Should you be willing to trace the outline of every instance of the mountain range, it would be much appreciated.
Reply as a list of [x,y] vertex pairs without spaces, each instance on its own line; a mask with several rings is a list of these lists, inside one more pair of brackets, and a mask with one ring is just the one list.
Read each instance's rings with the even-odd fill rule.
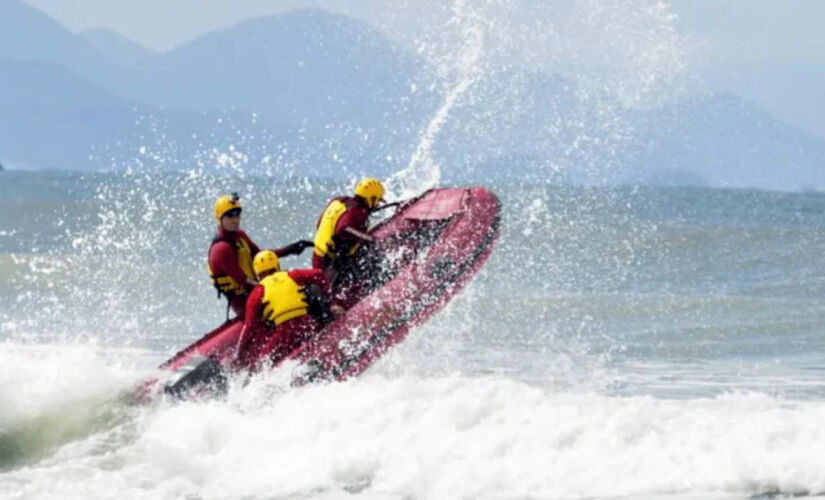
[[[367,171],[383,177],[403,167],[415,151],[422,133],[443,100],[444,87],[432,76],[436,73],[425,59],[395,44],[375,28],[345,16],[318,9],[302,9],[281,15],[252,20],[199,38],[163,54],[151,51],[110,31],[98,29],[75,34],[21,0],[0,0],[0,159],[4,164],[73,169],[110,169],[138,160],[174,169],[214,163],[214,156],[226,150],[242,151],[248,165],[267,163],[283,174],[332,176]],[[602,124],[575,97],[575,85],[557,75],[515,70],[501,73],[477,85],[472,100],[456,107],[434,144],[447,181],[493,181],[608,182],[706,185],[791,190],[804,186],[825,189],[825,176],[820,175],[825,141],[782,123],[754,105],[731,95],[704,95],[626,114],[633,137],[614,147],[571,147],[581,136],[599,137]]]

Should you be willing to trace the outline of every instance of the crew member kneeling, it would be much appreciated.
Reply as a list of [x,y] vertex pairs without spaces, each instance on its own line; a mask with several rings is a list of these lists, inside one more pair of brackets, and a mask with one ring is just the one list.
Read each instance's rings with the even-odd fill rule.
[[[369,278],[369,267],[363,260],[364,252],[357,253],[364,243],[372,243],[373,239],[368,233],[368,225],[369,217],[378,207],[383,198],[385,191],[383,184],[375,178],[365,178],[358,183],[353,197],[336,197],[327,204],[317,223],[317,230],[314,240],[313,269],[323,269],[332,282],[336,293],[348,285],[358,284]],[[355,292],[350,296],[357,298],[359,294]],[[345,301],[348,297],[340,296],[340,300]]]
[[237,364],[242,367],[255,368],[265,361],[275,364],[281,361],[292,351],[308,340],[326,324],[333,320],[334,316],[342,312],[340,306],[329,304],[330,282],[322,271],[315,269],[300,269],[281,272],[278,256],[272,250],[264,250],[256,255],[252,266],[260,282],[252,291],[246,304],[243,328],[238,342],[237,355]]

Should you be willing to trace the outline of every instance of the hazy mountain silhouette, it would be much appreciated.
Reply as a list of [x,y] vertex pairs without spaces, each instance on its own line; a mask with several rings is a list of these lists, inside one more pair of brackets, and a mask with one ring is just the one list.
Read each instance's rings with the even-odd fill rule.
[[130,86],[139,85],[142,80],[141,76],[133,72],[132,68],[117,63],[98,51],[81,37],[77,36],[42,12],[18,0],[0,0],[0,57],[11,59],[52,62],[66,67],[112,93],[126,95],[125,89]]
[[78,76],[64,67],[49,62],[0,59],[0,117],[0,153],[7,161],[58,168],[81,168],[89,164],[90,146],[115,141],[133,131],[135,103],[120,98]]
[[99,28],[86,30],[77,35],[99,53],[109,59],[124,66],[131,67],[145,64],[155,58],[159,57],[158,53],[147,48],[137,43],[110,30]]
[[[28,65],[10,59],[2,61],[0,73],[14,76],[0,82],[4,94],[0,106],[4,126],[0,153],[21,163],[75,168],[107,166],[88,162],[89,148],[145,141],[151,125],[135,123],[141,115],[165,124],[161,133],[180,150],[215,147],[237,141],[237,127],[231,128],[215,114],[208,121],[198,114],[203,110],[235,109],[236,123],[247,123],[252,112],[257,112],[256,125],[247,127],[250,135],[267,136],[267,141],[303,158],[332,156],[354,163],[374,162],[401,147],[414,148],[411,139],[418,129],[408,109],[410,80],[417,73],[406,55],[364,24],[318,10],[306,10],[247,23],[195,41],[163,56],[141,49],[102,30],[75,36],[37,10],[15,1],[3,0],[0,19],[3,47],[17,59],[42,62]],[[118,84],[104,72],[89,71],[89,67],[118,67],[93,48],[95,44],[118,42],[106,54],[132,66]],[[23,37],[26,30],[17,27],[31,26],[37,42],[26,45],[30,50],[9,50],[15,37]],[[369,134],[377,127],[394,129],[392,135]],[[54,147],[47,149],[36,147],[46,141]],[[213,144],[200,143],[211,136]],[[289,70],[304,67],[305,72]]]
[[[315,151],[321,141],[309,134],[301,134],[240,112],[207,112],[190,110],[175,111],[161,109],[138,101],[121,98],[54,63],[0,59],[0,118],[0,157],[9,164],[72,169],[101,169],[116,168],[137,157],[142,164],[152,164],[167,168],[189,168],[197,166],[196,156],[207,154],[202,160],[209,162],[208,153],[213,150],[226,151],[235,146],[246,155],[253,164],[273,152],[289,146],[293,155],[304,162],[300,166],[323,167],[323,159]],[[150,157],[141,157],[140,151],[149,149]],[[255,144],[248,143],[250,136],[255,138]]]
[[97,54],[88,46],[76,37],[67,29],[40,11],[20,1],[14,0],[0,0],[0,57],[28,60],[36,60],[57,62],[66,66],[75,67],[86,65],[89,61],[97,58]]
[[258,113],[273,121],[301,126],[310,130],[325,130],[329,124],[347,123],[355,127],[370,128],[388,121],[421,119],[422,110],[414,109],[410,89],[423,64],[393,44],[374,29],[358,21],[318,9],[303,9],[278,16],[256,19],[204,36],[163,55],[145,69],[153,75],[154,85],[136,89],[135,97],[171,108],[196,109],[206,107],[213,109],[238,108]]
[[754,104],[728,94],[692,96],[654,109],[646,108],[615,115],[628,137],[610,144],[601,128],[604,119],[613,119],[613,115],[599,116],[599,109],[577,100],[575,83],[555,75],[518,72],[502,72],[474,88],[474,99],[489,104],[487,108],[456,108],[439,140],[440,149],[449,153],[442,159],[455,173],[446,174],[445,178],[488,180],[494,182],[535,182],[542,179],[552,183],[684,185],[787,190],[825,189],[825,142],[816,136],[781,122]]
[[[246,22],[202,37],[165,54],[157,54],[103,29],[75,36],[47,16],[16,0],[0,1],[0,158],[17,163],[66,168],[108,168],[134,156],[141,145],[169,150],[168,168],[191,166],[193,154],[208,166],[201,152],[230,145],[244,148],[250,162],[276,160],[294,173],[334,175],[358,168],[384,175],[403,166],[416,147],[419,134],[440,103],[439,85],[427,85],[423,75],[431,74],[424,61],[398,47],[367,24],[315,8]],[[625,116],[634,132],[630,142],[613,147],[598,139],[605,135],[599,113],[576,98],[575,84],[554,75],[513,71],[500,73],[475,85],[471,100],[459,102],[436,140],[437,161],[445,165],[446,179],[516,182],[527,177],[530,182],[617,182],[692,183],[784,189],[825,188],[820,158],[825,157],[825,141],[782,123],[755,106],[731,95],[703,96]]]
[[691,98],[653,113],[640,120],[638,136],[644,140],[637,146],[635,162],[640,172],[671,171],[691,171],[714,186],[737,187],[752,187],[764,189],[793,190],[799,189],[804,185],[825,188],[825,142],[814,135],[783,123],[756,106],[732,95],[719,94]]

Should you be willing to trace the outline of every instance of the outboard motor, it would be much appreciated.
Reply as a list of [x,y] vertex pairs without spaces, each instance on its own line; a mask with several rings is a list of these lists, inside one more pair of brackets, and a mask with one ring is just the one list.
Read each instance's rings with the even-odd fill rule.
[[227,391],[227,378],[223,368],[218,362],[208,356],[195,355],[188,362],[178,368],[167,381],[164,385],[164,393],[172,397],[180,399],[204,396],[215,397],[225,395]]

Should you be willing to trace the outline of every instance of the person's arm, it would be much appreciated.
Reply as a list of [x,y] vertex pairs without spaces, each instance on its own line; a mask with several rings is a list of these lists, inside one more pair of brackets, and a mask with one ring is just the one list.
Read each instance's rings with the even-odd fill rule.
[[324,272],[318,269],[300,269],[289,271],[289,276],[301,286],[314,285],[325,295],[329,295],[331,287],[331,283]]
[[343,230],[356,237],[364,241],[373,242],[374,238],[368,234],[357,230],[351,227],[347,227]]
[[343,214],[337,222],[335,232],[337,234],[342,233],[345,229],[350,228],[362,233],[366,233],[368,229],[368,222],[369,212],[361,206],[357,206],[349,209]]
[[[326,305],[322,308],[327,309],[331,312],[333,317],[329,317],[326,321],[330,321],[334,318],[344,312],[344,308],[335,300],[331,296],[331,282],[323,271],[319,269],[304,269],[300,270],[294,270],[289,272],[290,276],[298,284],[303,287],[310,287],[315,289],[323,295],[322,300]],[[327,313],[322,312],[322,316]]]
[[336,229],[333,238],[337,247],[347,248],[365,241],[373,242],[374,238],[367,234],[367,226],[369,214],[367,210],[359,206],[350,209],[342,215],[336,225]]
[[210,266],[215,274],[225,274],[231,277],[237,283],[242,285],[248,291],[258,283],[248,278],[238,264],[234,249],[228,242],[220,241],[212,246],[209,256]]
[[302,253],[306,248],[314,246],[314,244],[312,241],[304,240],[300,240],[283,247],[272,250],[279,258],[290,255],[298,255]]

